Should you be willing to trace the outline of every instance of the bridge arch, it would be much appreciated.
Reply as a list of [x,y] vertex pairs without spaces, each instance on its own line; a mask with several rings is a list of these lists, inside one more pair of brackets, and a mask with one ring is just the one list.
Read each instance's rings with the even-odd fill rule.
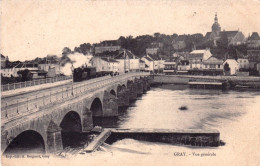
[[118,83],[117,90],[117,94],[122,90],[122,86],[119,84]]
[[115,97],[116,95],[116,94],[115,90],[112,89],[110,92],[110,94],[114,95]]
[[46,152],[44,140],[42,135],[39,133],[33,130],[26,130],[21,133],[14,138],[7,147],[4,152],[6,154],[28,154],[33,153],[33,154],[37,153],[42,154]]
[[103,115],[103,109],[101,100],[99,98],[95,98],[92,103],[90,109],[91,113],[92,111],[92,116],[95,117],[99,117]]
[[61,134],[62,140],[63,148],[70,146],[73,147],[77,141],[74,141],[80,138],[80,134],[82,131],[82,127],[80,115],[77,112],[73,111],[69,111],[63,118],[59,126],[60,126],[61,130]]

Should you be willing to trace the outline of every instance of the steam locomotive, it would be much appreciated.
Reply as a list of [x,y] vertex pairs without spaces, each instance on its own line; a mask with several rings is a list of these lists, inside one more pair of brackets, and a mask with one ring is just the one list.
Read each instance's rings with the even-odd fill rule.
[[114,75],[119,75],[119,73],[114,73],[111,71],[103,71],[97,72],[95,67],[78,67],[80,68],[75,68],[73,71],[73,80],[74,82],[78,82],[91,79],[94,78],[103,76],[107,75],[116,76]]

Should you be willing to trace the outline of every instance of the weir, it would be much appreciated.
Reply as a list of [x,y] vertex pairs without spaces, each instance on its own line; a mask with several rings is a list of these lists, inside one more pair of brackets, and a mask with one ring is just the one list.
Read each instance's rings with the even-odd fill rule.
[[214,130],[190,129],[181,130],[171,129],[122,129],[106,128],[99,131],[92,131],[98,135],[88,146],[84,147],[83,151],[88,153],[96,150],[100,146],[105,143],[111,144],[119,140],[125,139],[127,138],[144,141],[165,143],[173,145],[188,145],[192,146],[211,147],[217,147],[224,144],[220,139],[220,134],[218,130]]

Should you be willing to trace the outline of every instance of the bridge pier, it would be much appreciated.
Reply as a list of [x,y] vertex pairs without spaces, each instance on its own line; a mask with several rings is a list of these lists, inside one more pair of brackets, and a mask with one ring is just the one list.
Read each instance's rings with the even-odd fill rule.
[[118,91],[117,96],[117,101],[118,107],[129,106],[129,89],[126,88],[122,86],[121,88],[122,89]]
[[137,84],[135,82],[131,81],[127,81],[127,87],[129,90],[129,99],[131,100],[135,100],[137,97]]
[[86,107],[84,107],[82,114],[82,130],[83,132],[87,132],[91,130],[92,128],[93,130],[93,123],[92,112]]
[[109,117],[118,116],[118,106],[117,101],[115,96],[106,91],[104,92],[103,107],[103,117]]
[[61,133],[61,128],[51,120],[51,121],[47,130],[47,142],[46,153],[53,153],[58,151],[63,150],[62,138]]
[[142,95],[144,90],[143,87],[143,80],[141,79],[137,79],[136,77],[135,82],[137,85],[137,95],[140,96]]

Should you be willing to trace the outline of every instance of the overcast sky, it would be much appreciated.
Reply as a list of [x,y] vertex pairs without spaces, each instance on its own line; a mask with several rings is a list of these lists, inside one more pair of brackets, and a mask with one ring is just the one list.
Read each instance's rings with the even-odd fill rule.
[[171,34],[175,33],[182,34],[202,33],[204,36],[207,31],[211,31],[211,27],[214,21],[215,12],[218,13],[219,22],[222,28],[226,30],[240,30],[248,37],[248,33],[256,31],[260,33],[260,0],[175,0],[151,0],[147,1],[141,0],[132,1],[126,0],[111,1],[83,0],[66,0],[62,1],[44,0],[31,1],[21,0],[3,0],[1,2],[1,20],[0,39],[1,53],[9,57],[10,60],[18,60],[33,59],[37,57],[43,57],[49,54],[61,54],[62,49],[67,46],[72,49],[80,44],[87,42],[92,43],[107,40],[117,39],[121,36],[126,36],[130,35],[134,36],[147,34],[151,35],[156,32],[167,34]]

